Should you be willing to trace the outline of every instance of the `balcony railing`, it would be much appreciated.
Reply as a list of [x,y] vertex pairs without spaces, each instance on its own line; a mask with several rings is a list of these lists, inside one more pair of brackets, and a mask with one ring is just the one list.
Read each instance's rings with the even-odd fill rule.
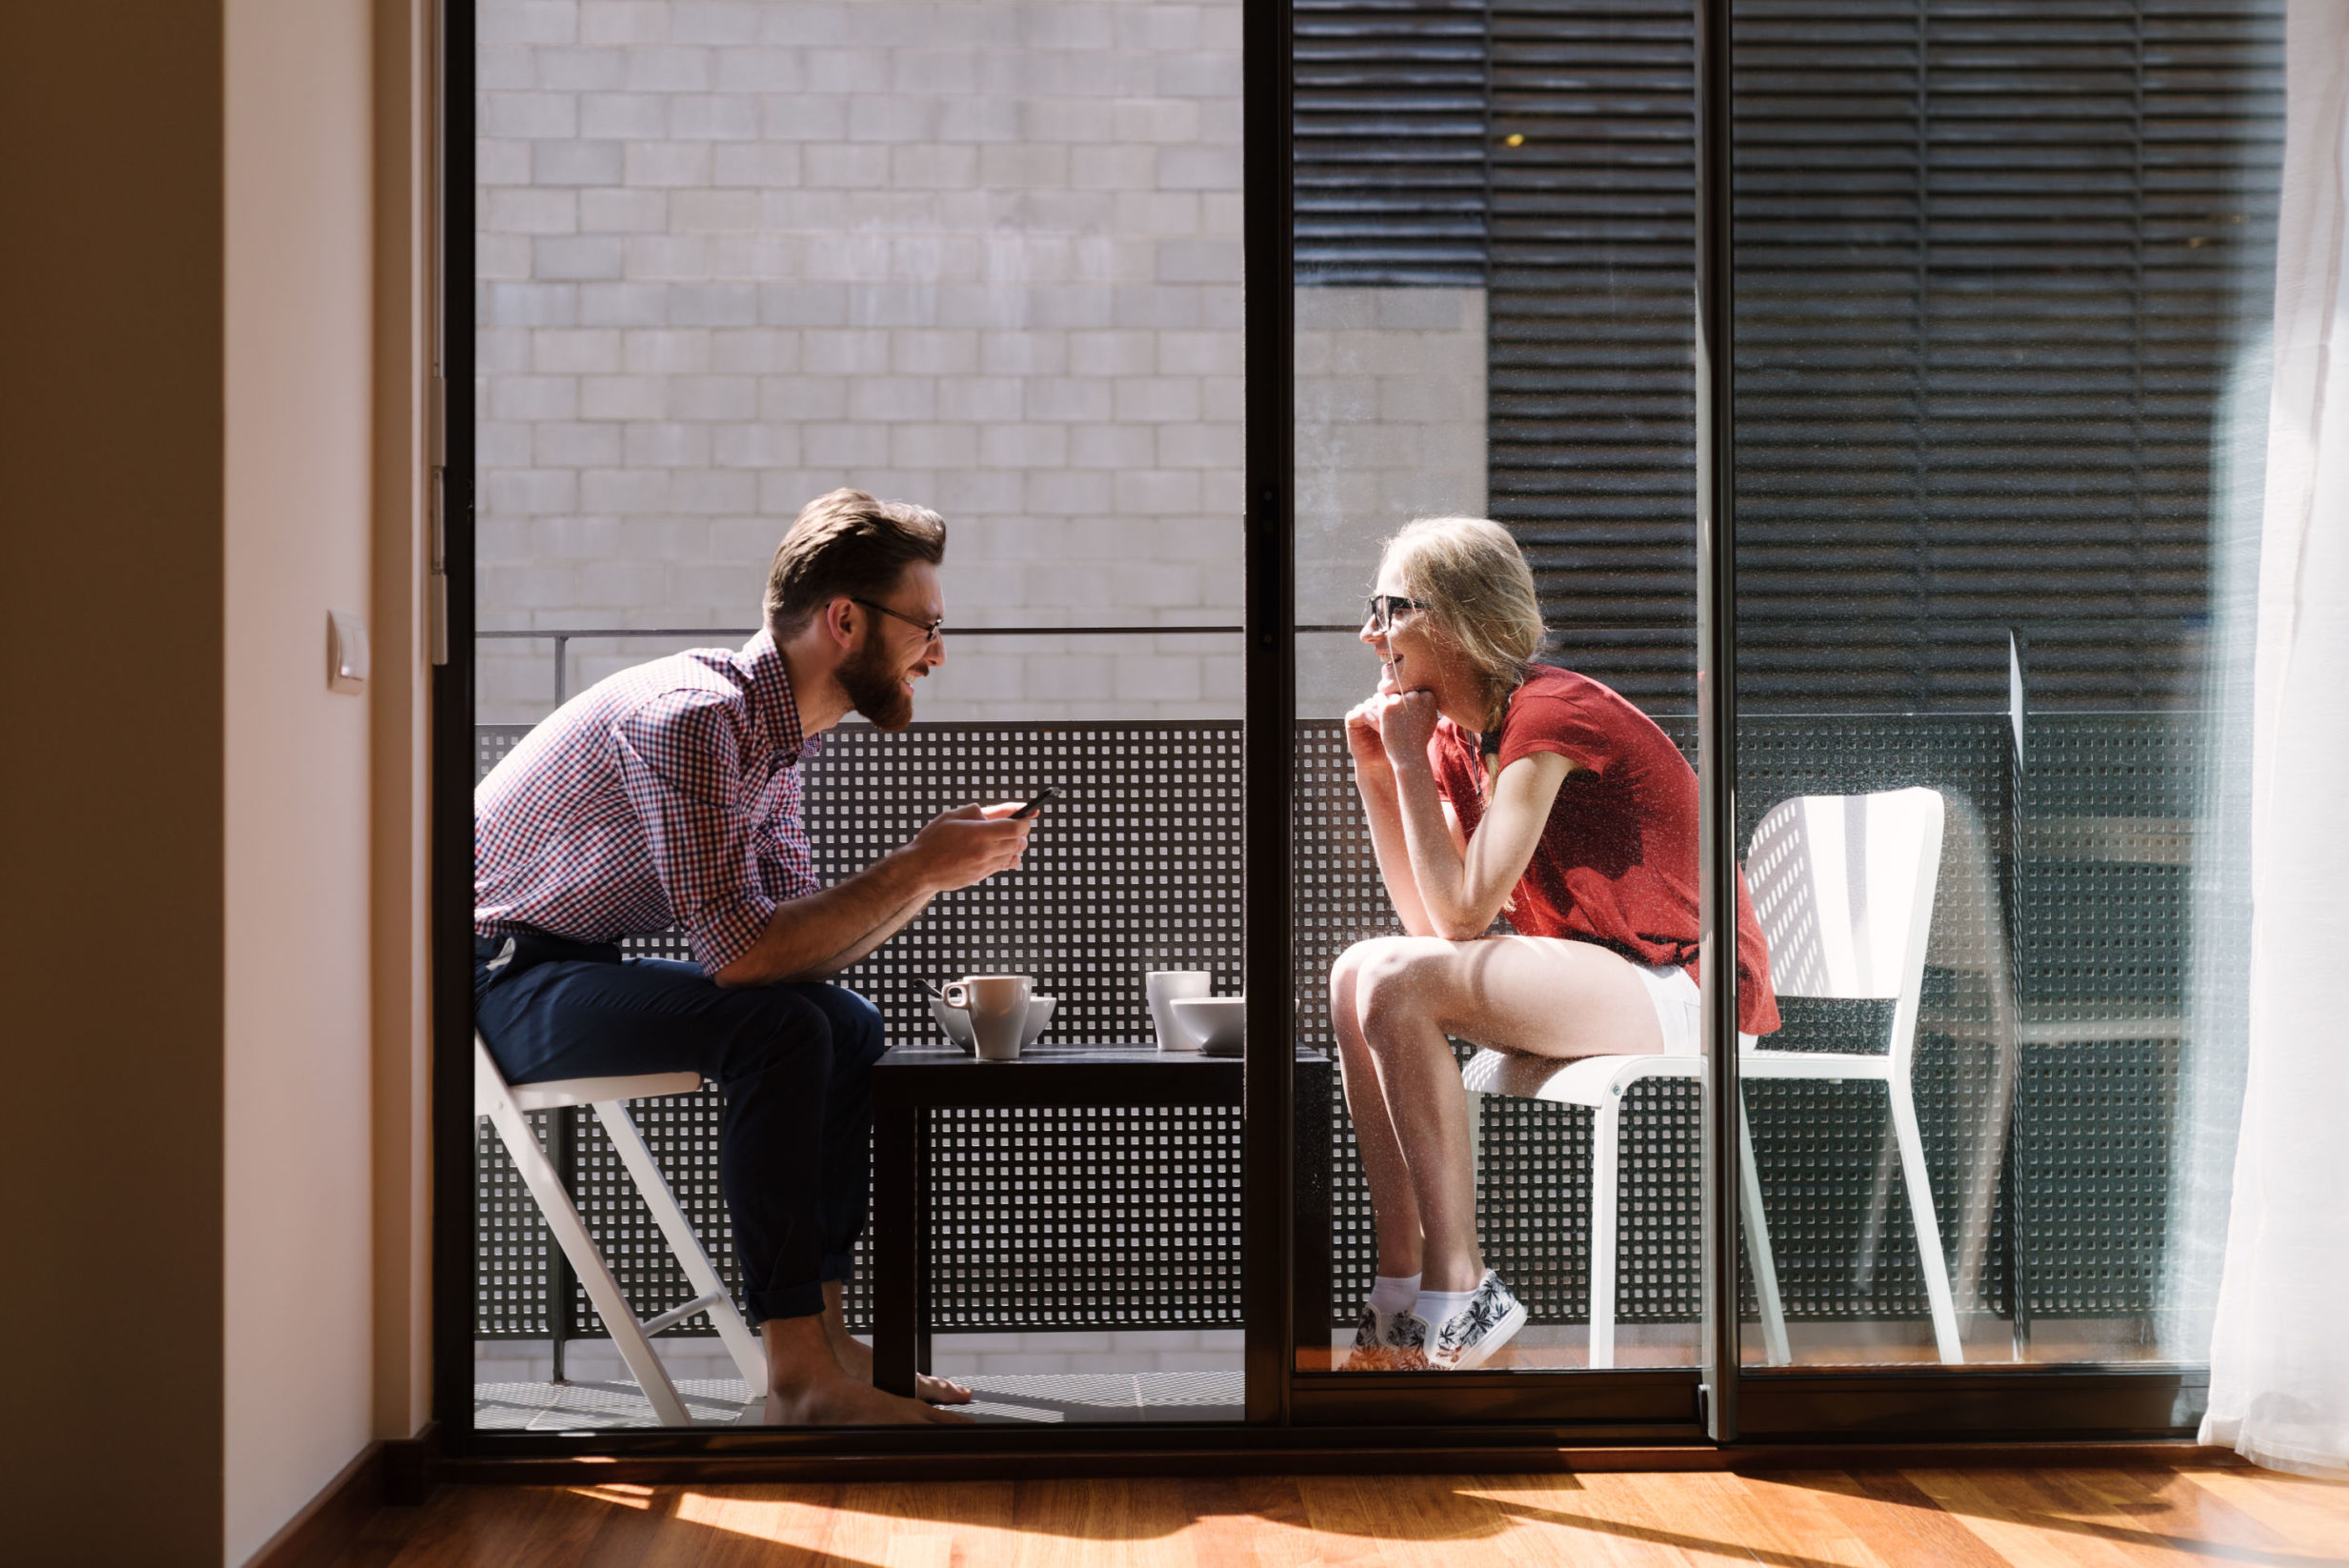
[[[2020,1340],[2033,1319],[2137,1317],[2153,1310],[2169,1190],[2168,1137],[2178,1106],[2197,731],[2186,714],[2035,715],[2028,775],[2018,771],[2007,714],[1764,717],[1740,724],[1741,834],[1777,798],[1926,785],[1941,790],[1975,826],[1944,854],[1916,1083],[1929,1162],[1965,1311],[2013,1321]],[[915,979],[1015,965],[1060,997],[1060,1038],[1148,1039],[1140,975],[1154,966],[1210,968],[1229,990],[1241,981],[1240,726],[1233,722],[918,724],[897,735],[845,725],[810,768],[808,819],[827,881],[862,867],[945,807],[1054,781],[1065,793],[1022,872],[941,899],[914,927],[842,978],[879,1005],[896,1040],[934,1032]],[[1100,1214],[1087,1161],[1169,1157],[1158,1130],[1105,1107],[1037,1127],[974,1127],[971,1162],[940,1164],[939,1182],[982,1181],[990,1138],[1056,1139],[1054,1180],[1030,1182],[1016,1206],[943,1209],[994,1216],[982,1233],[954,1238],[956,1269],[987,1288],[940,1289],[940,1330],[1210,1328],[1238,1322],[1238,1123],[1194,1128],[1186,1174],[1216,1197],[1181,1239],[1188,1289],[1156,1294],[1109,1275],[1163,1267],[1133,1241],[1083,1267],[1037,1271],[1035,1238],[1132,1221]],[[1861,1085],[1749,1084],[1763,1194],[1786,1223],[1778,1256],[1790,1319],[1922,1319],[1927,1309],[1902,1203],[1886,1201],[1884,1109]],[[1580,1322],[1588,1314],[1589,1113],[1571,1107],[1494,1098],[1482,1121],[1479,1165],[1486,1250],[1542,1322]],[[1324,986],[1330,962],[1351,942],[1393,929],[1334,721],[1300,721],[1295,739],[1297,1039],[1327,1048]],[[1627,1110],[1621,1321],[1689,1322],[1699,1313],[1695,1105],[1688,1086],[1657,1083]],[[553,1250],[492,1137],[478,1149],[479,1332],[484,1338],[597,1333],[585,1297],[552,1300]],[[575,1116],[564,1135],[585,1214],[644,1311],[690,1295],[636,1209],[592,1119]],[[733,1259],[715,1173],[716,1097],[706,1093],[647,1107],[644,1133],[724,1272]],[[1372,1274],[1368,1201],[1342,1106],[1331,1123],[1332,1325],[1349,1322]],[[1866,1004],[1790,1004],[1782,1045],[1842,1049],[1882,1026]],[[527,727],[480,730],[484,773]],[[1693,720],[1665,717],[1667,732],[1693,749]],[[676,939],[632,940],[633,951],[674,954]]]

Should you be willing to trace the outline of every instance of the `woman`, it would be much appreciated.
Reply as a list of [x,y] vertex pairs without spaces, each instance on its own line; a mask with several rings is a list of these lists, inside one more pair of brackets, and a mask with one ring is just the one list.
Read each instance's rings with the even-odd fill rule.
[[[1374,1202],[1378,1275],[1359,1324],[1349,1368],[1470,1368],[1485,1362],[1525,1321],[1525,1308],[1484,1264],[1477,1241],[1466,1100],[1447,1035],[1486,1046],[1549,1056],[1698,1052],[1697,780],[1676,747],[1649,718],[1605,685],[1569,671],[1529,663],[1545,637],[1532,574],[1510,534],[1490,520],[1443,518],[1415,522],[1388,542],[1361,639],[1380,655],[1378,691],[1346,715],[1349,745],[1382,877],[1407,935],[1357,943],[1332,972],[1332,1011],[1347,1097]],[[1762,939],[1741,890],[1738,924],[1739,1030],[1757,1035],[1778,1026]],[[1511,931],[1489,934],[1504,912]]]

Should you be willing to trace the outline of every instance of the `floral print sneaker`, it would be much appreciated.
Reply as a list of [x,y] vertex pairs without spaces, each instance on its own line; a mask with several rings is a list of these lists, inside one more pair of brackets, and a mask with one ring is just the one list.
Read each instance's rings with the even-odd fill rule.
[[1341,1370],[1350,1371],[1420,1371],[1429,1367],[1425,1348],[1428,1332],[1428,1323],[1408,1310],[1393,1314],[1381,1314],[1365,1302],[1351,1351]]
[[1481,1365],[1515,1335],[1527,1319],[1527,1310],[1496,1275],[1488,1270],[1466,1304],[1436,1328],[1434,1343],[1427,1353],[1428,1364],[1438,1370],[1467,1370]]

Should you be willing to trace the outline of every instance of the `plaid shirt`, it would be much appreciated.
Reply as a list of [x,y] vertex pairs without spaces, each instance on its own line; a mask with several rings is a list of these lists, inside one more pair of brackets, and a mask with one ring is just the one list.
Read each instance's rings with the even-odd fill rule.
[[713,975],[755,945],[777,904],[818,891],[802,812],[799,760],[820,748],[820,737],[805,737],[783,658],[763,630],[739,651],[696,650],[625,670],[581,693],[517,744],[478,786],[475,794],[476,933],[495,936],[522,925],[576,940],[598,942],[682,928],[703,971]]

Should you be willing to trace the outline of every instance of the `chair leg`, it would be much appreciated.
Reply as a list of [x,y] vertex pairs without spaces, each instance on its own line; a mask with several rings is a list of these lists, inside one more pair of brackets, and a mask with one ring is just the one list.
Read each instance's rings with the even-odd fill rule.
[[1888,1129],[1881,1142],[1872,1184],[1868,1212],[1862,1227],[1855,1273],[1856,1289],[1864,1294],[1872,1289],[1882,1248],[1894,1172],[1898,1168],[1898,1141],[1896,1130]]
[[1792,1361],[1773,1249],[1768,1230],[1747,1110],[1740,1091],[1739,1108],[1740,1169],[1740,1205],[1748,1255],[1754,1277],[1762,1324],[1767,1363],[1774,1366],[1785,1366]]
[[1476,1191],[1481,1192],[1482,1183],[1481,1136],[1485,1094],[1479,1091],[1465,1090],[1472,1177]]
[[1939,1357],[1943,1364],[1962,1364],[1964,1357],[1954,1307],[1954,1300],[1921,1144],[1921,1137],[1908,1082],[1896,1080],[1887,1084],[1892,1117],[1897,1140]]
[[715,1329],[754,1397],[764,1393],[768,1385],[768,1368],[762,1346],[749,1329],[638,1133],[621,1101],[596,1102],[595,1112],[688,1279],[695,1297],[718,1297],[708,1310]]
[[1590,1247],[1589,1368],[1612,1368],[1615,1363],[1616,1301],[1617,1279],[1617,1227],[1620,1115],[1619,1095],[1610,1095],[1606,1103],[1595,1110],[1593,1129],[1593,1176],[1591,1193]]
[[521,1112],[506,1101],[487,1112],[556,1240],[611,1333],[621,1357],[664,1426],[692,1426],[693,1422],[613,1277],[595,1247],[553,1167]]

